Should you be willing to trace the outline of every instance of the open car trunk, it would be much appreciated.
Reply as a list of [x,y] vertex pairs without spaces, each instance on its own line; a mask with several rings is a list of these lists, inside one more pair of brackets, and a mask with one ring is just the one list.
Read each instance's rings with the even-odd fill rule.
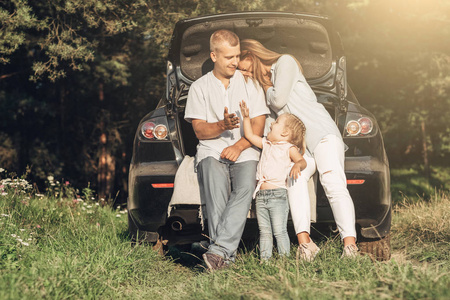
[[328,19],[322,18],[310,20],[307,16],[287,13],[256,14],[225,15],[187,20],[177,25],[178,33],[182,37],[177,39],[178,43],[171,48],[172,58],[178,60],[174,63],[180,66],[181,75],[189,81],[194,81],[212,69],[213,64],[210,58],[209,40],[212,33],[220,29],[227,29],[236,33],[241,40],[249,38],[258,40],[267,48],[279,53],[290,54],[298,59],[304,70],[305,77],[310,80],[323,77],[328,74],[332,66],[333,58],[331,43],[326,27]]

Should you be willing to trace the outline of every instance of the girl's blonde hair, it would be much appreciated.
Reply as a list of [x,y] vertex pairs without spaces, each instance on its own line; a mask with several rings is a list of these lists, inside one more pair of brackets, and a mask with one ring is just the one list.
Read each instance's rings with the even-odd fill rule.
[[[241,55],[239,59],[243,60],[247,58],[251,59],[253,63],[253,78],[257,80],[260,84],[265,85],[271,86],[272,84],[268,78],[263,76],[263,72],[262,65],[272,65],[283,55],[268,49],[263,46],[259,41],[251,39],[245,39],[240,42]],[[297,63],[300,70],[303,74],[303,70],[299,62],[296,58],[292,56]]]
[[287,129],[288,129],[289,133],[289,142],[298,147],[299,148],[301,153],[304,154],[306,150],[306,146],[305,139],[306,128],[303,122],[296,116],[292,114],[288,113],[285,114],[285,120],[284,124]]

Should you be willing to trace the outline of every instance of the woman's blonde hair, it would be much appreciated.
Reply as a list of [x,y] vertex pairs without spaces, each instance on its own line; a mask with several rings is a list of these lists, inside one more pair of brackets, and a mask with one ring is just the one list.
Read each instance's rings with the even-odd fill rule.
[[285,126],[289,131],[289,142],[299,148],[301,153],[304,154],[306,149],[305,137],[306,129],[306,128],[303,122],[296,116],[292,114],[288,113],[285,114],[285,120],[284,124]]
[[[268,49],[263,46],[259,41],[251,39],[245,39],[240,41],[240,46],[241,54],[240,59],[243,60],[247,58],[251,59],[253,63],[253,78],[257,80],[260,84],[265,85],[271,86],[272,84],[268,78],[263,76],[263,72],[262,65],[267,65],[269,66],[275,63],[275,62],[283,55]],[[302,67],[296,58],[292,56],[297,63],[301,72],[303,73]]]

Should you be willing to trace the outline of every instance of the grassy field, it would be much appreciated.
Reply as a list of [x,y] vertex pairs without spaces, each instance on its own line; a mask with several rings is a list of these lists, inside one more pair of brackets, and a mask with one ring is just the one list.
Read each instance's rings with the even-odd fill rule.
[[386,298],[415,299],[450,299],[450,200],[448,192],[433,193],[427,198],[409,197],[397,202],[393,216],[392,233],[393,256],[389,262],[375,262],[366,257],[350,260],[339,260],[342,249],[336,238],[325,238],[319,241],[322,250],[313,263],[303,263],[295,259],[295,246],[289,259],[277,259],[262,265],[253,249],[241,249],[237,260],[232,268],[212,273],[205,270],[195,252],[184,252],[176,248],[171,249],[168,256],[162,258],[147,246],[131,247],[127,231],[126,211],[105,206],[91,197],[89,188],[84,191],[83,197],[77,197],[75,192],[60,185],[60,189],[55,188],[44,195],[30,193],[28,187],[11,186],[0,188],[0,299],[222,299],[379,299]]
[[391,169],[391,188],[393,203],[396,204],[402,202],[406,198],[412,201],[422,200],[426,200],[437,191],[441,190],[448,191],[450,190],[450,168],[441,166],[432,166],[430,169],[430,179],[425,178],[423,167],[414,165],[404,168]]

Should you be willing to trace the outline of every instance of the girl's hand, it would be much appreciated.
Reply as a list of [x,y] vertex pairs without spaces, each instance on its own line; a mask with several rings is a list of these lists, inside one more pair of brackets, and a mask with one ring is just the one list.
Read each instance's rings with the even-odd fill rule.
[[296,180],[301,174],[301,166],[300,162],[296,162],[291,169],[289,176]]
[[239,104],[241,112],[243,118],[248,118],[249,116],[249,108],[247,106],[245,101],[243,99]]

